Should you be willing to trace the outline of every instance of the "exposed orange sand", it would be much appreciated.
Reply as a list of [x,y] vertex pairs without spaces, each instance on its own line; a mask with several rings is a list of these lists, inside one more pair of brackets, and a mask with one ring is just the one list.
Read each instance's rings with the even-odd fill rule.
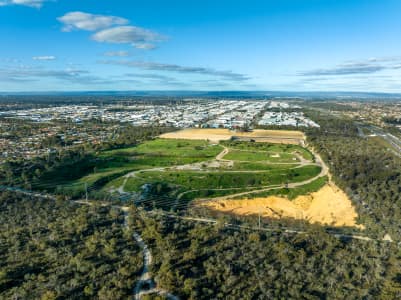
[[258,129],[251,132],[243,132],[231,131],[228,129],[203,129],[192,128],[188,129],[185,129],[178,131],[164,134],[160,136],[161,138],[174,139],[187,139],[206,140],[215,141],[228,140],[234,136],[241,137],[271,139],[272,142],[277,138],[277,142],[285,142],[285,139],[292,139],[303,140],[305,136],[302,132],[298,131],[276,130],[264,130]]
[[332,184],[327,184],[318,191],[305,196],[299,196],[294,200],[290,200],[282,197],[272,196],[265,198],[260,198],[237,200],[228,200],[208,201],[201,204],[214,210],[241,215],[253,215],[260,214],[265,217],[278,218],[286,217],[307,220],[312,223],[318,223],[339,226],[351,226],[363,229],[363,225],[356,225],[357,214],[351,202],[344,192]]

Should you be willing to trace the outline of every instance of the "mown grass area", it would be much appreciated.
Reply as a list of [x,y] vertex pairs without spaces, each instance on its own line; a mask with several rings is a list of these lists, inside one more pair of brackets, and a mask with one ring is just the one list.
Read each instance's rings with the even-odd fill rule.
[[80,161],[72,164],[51,170],[43,174],[38,182],[33,186],[38,189],[52,191],[56,189],[70,195],[76,195],[85,191],[85,183],[89,186],[96,185],[100,182],[104,185],[108,179],[112,180],[129,172],[138,170],[177,165],[206,161],[214,158],[223,148],[218,145],[212,145],[204,141],[180,140],[171,140],[157,139],[140,144],[136,147],[127,148],[101,152],[88,155]]
[[280,153],[278,154],[287,153],[297,153],[307,160],[312,161],[314,158],[313,154],[307,149],[297,145],[287,144],[260,143],[252,142],[230,141],[222,141],[221,144],[229,148],[234,149],[244,150],[251,151],[265,151],[273,153]]
[[[248,198],[260,198],[272,196],[280,196],[285,197],[292,200],[302,195],[307,195],[311,193],[319,191],[323,186],[327,184],[328,180],[328,176],[324,176],[317,179],[308,184],[303,185],[299,187],[293,188],[283,188],[271,190],[265,192],[255,193],[251,194]],[[244,196],[235,197],[232,199],[244,199]]]
[[[38,186],[49,191],[54,190],[62,194],[78,197],[83,195],[87,184],[89,192],[109,194],[110,189],[120,187],[124,181],[124,175],[133,171],[137,171],[136,175],[128,179],[125,188],[125,192],[134,192],[145,193],[146,197],[157,196],[169,197],[175,199],[181,193],[189,191],[181,200],[186,201],[201,197],[214,197],[268,186],[294,182],[300,182],[316,176],[320,171],[320,167],[314,165],[299,167],[299,160],[292,154],[302,148],[292,145],[260,144],[245,142],[224,142],[235,148],[227,155],[227,159],[245,160],[250,162],[235,161],[233,166],[225,169],[212,169],[205,163],[202,171],[176,170],[167,168],[169,167],[213,160],[224,148],[220,145],[212,144],[206,141],[194,140],[155,139],[141,144],[135,147],[105,151],[88,155],[82,160],[59,169],[55,169],[43,174]],[[277,153],[281,157],[271,157]],[[142,189],[147,185],[149,189]]]
[[250,150],[234,150],[230,149],[230,152],[224,156],[224,159],[237,161],[252,162],[258,162],[281,163],[294,163],[299,162],[295,155],[289,153],[264,151],[260,150],[256,151]]
[[234,188],[230,189],[230,188],[222,190],[218,189],[205,189],[193,191],[189,191],[189,192],[184,194],[180,199],[180,201],[187,200],[191,200],[197,198],[207,198],[223,196],[247,191],[254,189],[256,188],[254,187],[250,187],[246,188]]
[[253,187],[266,186],[294,182],[300,182],[318,175],[321,169],[317,166],[305,166],[300,168],[284,170],[271,170],[267,172],[254,173],[250,172],[205,172],[183,171],[144,172],[133,178],[129,178],[125,187],[125,191],[139,191],[144,184],[155,184],[161,182],[166,183],[177,189],[186,190],[230,188]]
[[[198,140],[191,140],[157,139],[152,141],[146,142],[135,147],[128,148],[108,151],[102,153],[101,156],[107,156],[105,157],[116,156],[130,157],[137,158],[142,156],[155,157],[163,157],[167,156],[170,158],[190,158],[191,162],[204,161],[213,158],[222,150],[222,146],[210,144],[206,141]],[[175,164],[173,160],[172,164]]]
[[272,170],[276,170],[280,169],[282,170],[287,169],[291,169],[296,167],[299,165],[296,161],[292,164],[271,164],[260,162],[234,162],[234,166],[230,169],[235,170],[246,170],[259,171],[263,170],[267,171]]

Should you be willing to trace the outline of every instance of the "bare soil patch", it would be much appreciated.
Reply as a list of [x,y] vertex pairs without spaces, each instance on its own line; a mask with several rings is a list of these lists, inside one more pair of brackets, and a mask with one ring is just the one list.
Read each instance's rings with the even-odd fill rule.
[[254,138],[259,141],[277,143],[292,143],[298,140],[303,140],[305,137],[303,133],[299,131],[277,130],[264,130],[258,129],[251,132],[247,132],[231,131],[228,129],[200,129],[192,128],[190,129],[185,129],[178,131],[164,134],[160,136],[161,138],[172,139],[181,139],[204,140],[209,140],[215,142],[223,140],[229,140],[233,136],[241,138]]
[[350,200],[345,193],[333,184],[326,184],[323,188],[316,192],[304,196],[300,196],[292,201],[284,197],[272,196],[265,198],[261,198],[234,200],[227,200],[209,201],[198,204],[217,211],[240,215],[256,215],[260,214],[265,217],[276,218],[290,218],[303,219],[313,223],[317,223],[338,226],[348,226],[357,227],[363,229],[364,227],[355,223],[358,216]]

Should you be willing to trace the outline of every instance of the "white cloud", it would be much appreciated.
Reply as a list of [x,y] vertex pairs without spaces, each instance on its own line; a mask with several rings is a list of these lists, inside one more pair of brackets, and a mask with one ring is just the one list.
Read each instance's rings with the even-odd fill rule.
[[401,57],[384,57],[378,58],[374,57],[366,60],[357,60],[347,61],[343,63],[336,66],[330,68],[316,69],[300,72],[297,74],[300,76],[341,76],[345,75],[366,74],[370,74],[377,73],[382,71],[391,70],[396,70],[401,69]]
[[110,27],[114,25],[124,25],[129,23],[128,20],[120,17],[112,16],[98,15],[81,12],[77,11],[78,12],[72,12],[68,13],[63,16],[58,18],[58,22],[59,21],[64,24],[63,31],[82,30],[90,31],[94,31]]
[[104,56],[113,57],[126,57],[130,56],[130,53],[126,51],[108,51],[110,52],[106,52],[105,51]]
[[154,62],[134,61],[126,61],[108,60],[105,61],[99,61],[98,63],[104,64],[125,66],[128,67],[154,71],[173,72],[178,73],[198,75],[202,75],[218,77],[222,79],[231,81],[236,82],[247,81],[252,78],[247,75],[230,71],[215,70],[215,69],[203,67],[196,67],[184,66],[173,64],[167,64]]
[[51,61],[56,59],[56,57],[54,56],[36,56],[32,57],[33,60],[44,61]]
[[0,6],[16,5],[20,5],[38,8],[42,7],[44,2],[46,2],[49,0],[1,0],[0,2]]
[[157,46],[153,44],[147,43],[135,43],[134,46],[135,48],[145,50],[152,50],[157,48]]
[[140,49],[153,49],[155,46],[151,43],[161,41],[166,39],[166,38],[157,33],[140,27],[130,26],[121,26],[102,30],[92,35],[92,39],[98,42],[112,43],[121,44],[130,44]]

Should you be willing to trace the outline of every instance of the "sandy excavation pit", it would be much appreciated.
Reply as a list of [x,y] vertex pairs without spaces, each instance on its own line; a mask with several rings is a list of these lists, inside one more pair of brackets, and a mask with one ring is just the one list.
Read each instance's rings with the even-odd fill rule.
[[359,225],[355,222],[358,216],[350,200],[345,193],[333,184],[327,184],[318,191],[308,195],[298,196],[295,200],[290,200],[284,197],[272,196],[261,198],[234,200],[227,200],[207,201],[198,205],[205,206],[213,210],[238,215],[261,215],[265,217],[276,218],[291,218],[307,220],[312,223],[317,223],[336,226],[349,226],[363,229],[363,225]]

